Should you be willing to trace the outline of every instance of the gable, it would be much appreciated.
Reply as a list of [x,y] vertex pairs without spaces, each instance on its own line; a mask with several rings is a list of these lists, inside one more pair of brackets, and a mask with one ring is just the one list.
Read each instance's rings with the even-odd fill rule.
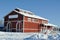
[[12,16],[16,16],[17,18],[17,15],[22,15],[14,11],[13,11],[9,13],[5,16],[4,17],[4,18],[10,15]]

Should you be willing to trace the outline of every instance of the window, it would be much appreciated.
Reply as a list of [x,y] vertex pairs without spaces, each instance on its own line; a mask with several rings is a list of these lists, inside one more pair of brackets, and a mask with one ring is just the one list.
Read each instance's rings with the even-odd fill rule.
[[32,22],[38,22],[38,19],[34,19],[33,17]]
[[9,15],[9,18],[18,18],[18,15]]
[[35,22],[35,19],[32,19],[32,22]]
[[38,22],[38,19],[35,19],[35,22]]
[[32,18],[28,18],[28,21],[31,22],[38,22],[38,19]]
[[43,20],[42,23],[47,23],[47,21]]
[[28,21],[31,21],[31,18],[28,18]]

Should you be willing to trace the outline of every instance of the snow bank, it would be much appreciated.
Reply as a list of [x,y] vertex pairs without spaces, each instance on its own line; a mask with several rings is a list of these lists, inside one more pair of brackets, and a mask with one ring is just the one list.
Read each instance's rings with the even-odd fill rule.
[[59,33],[55,35],[49,34],[48,35],[40,33],[23,33],[17,32],[19,33],[15,32],[0,32],[0,40],[60,40],[60,33]]
[[30,37],[23,39],[26,40],[60,40],[60,33],[56,34],[57,35],[50,34],[46,34],[38,33],[40,34],[35,34]]
[[29,37],[35,33],[23,33],[17,32],[19,33],[15,32],[16,33],[10,32],[0,32],[0,39],[3,40],[8,40],[6,39],[10,40],[14,39],[12,40],[18,40],[16,39],[20,40],[24,40],[22,39]]

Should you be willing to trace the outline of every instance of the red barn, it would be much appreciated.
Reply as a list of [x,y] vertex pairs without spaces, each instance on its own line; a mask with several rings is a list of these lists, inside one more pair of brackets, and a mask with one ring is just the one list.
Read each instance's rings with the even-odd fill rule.
[[[36,15],[29,11],[17,8],[15,9],[9,13],[4,17],[4,30],[10,32],[40,32],[42,27],[45,27],[46,29],[46,26],[40,24],[48,24],[48,19],[46,19]],[[51,27],[50,25],[48,28]]]

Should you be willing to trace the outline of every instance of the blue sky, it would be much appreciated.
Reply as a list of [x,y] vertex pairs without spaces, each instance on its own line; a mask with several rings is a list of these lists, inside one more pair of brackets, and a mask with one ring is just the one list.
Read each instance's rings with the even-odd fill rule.
[[60,17],[59,19],[60,15],[60,0],[0,0],[0,20],[2,20],[4,16],[14,9],[18,7],[22,9],[28,10],[34,12],[35,14],[48,19],[51,20],[49,22],[60,26]]

